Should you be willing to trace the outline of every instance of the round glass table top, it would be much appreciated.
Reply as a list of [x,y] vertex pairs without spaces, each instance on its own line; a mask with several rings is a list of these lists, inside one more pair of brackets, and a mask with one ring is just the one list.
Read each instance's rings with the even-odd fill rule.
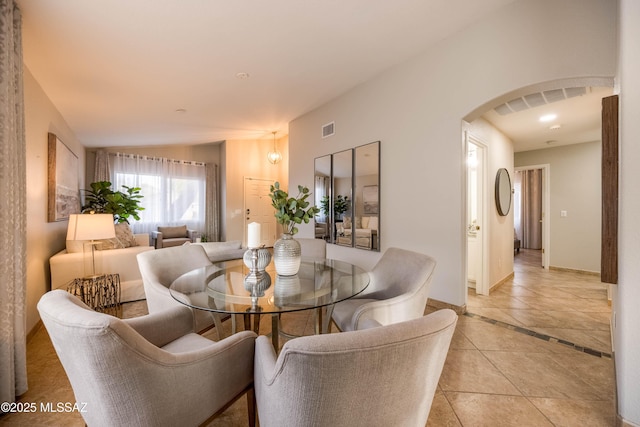
[[186,305],[198,309],[218,312],[243,314],[252,313],[260,314],[290,312],[322,307],[348,299],[362,292],[369,285],[369,274],[359,267],[345,262],[328,259],[303,259],[298,274],[291,276],[277,276],[272,261],[263,273],[260,281],[256,284],[253,297],[251,280],[245,280],[250,270],[241,259],[217,263],[209,266],[193,270],[180,276],[171,284],[169,291],[173,298]]

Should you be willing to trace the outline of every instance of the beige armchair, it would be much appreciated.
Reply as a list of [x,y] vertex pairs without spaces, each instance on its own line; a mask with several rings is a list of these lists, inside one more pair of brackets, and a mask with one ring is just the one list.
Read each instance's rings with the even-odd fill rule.
[[[156,313],[177,306],[183,305],[170,294],[169,287],[179,276],[192,270],[213,265],[209,259],[204,248],[200,245],[186,245],[141,253],[137,258],[143,283],[149,313]],[[218,338],[222,338],[222,322],[220,314],[197,309],[191,309],[194,319],[195,330],[202,333],[215,325]],[[184,295],[181,301],[188,304],[192,302],[189,296]],[[206,298],[206,294],[197,292],[198,296]],[[205,283],[203,278],[202,284],[204,288]]]
[[341,331],[352,331],[361,328],[360,323],[368,319],[372,319],[383,325],[395,323],[413,319],[423,316],[427,301],[431,280],[437,262],[432,258],[426,255],[411,251],[397,248],[388,248],[370,273],[370,283],[363,293],[351,299],[336,304],[333,309],[332,319]]
[[187,242],[194,242],[198,236],[198,233],[194,230],[187,229],[186,225],[181,226],[165,227],[158,227],[158,231],[152,231],[151,236],[154,247],[158,249],[176,246],[180,246]]
[[259,423],[261,427],[282,426],[333,426],[425,426],[438,382],[447,354],[458,316],[452,310],[444,309],[424,317],[391,325],[344,333],[308,336],[291,340],[284,345],[278,358],[268,338],[261,336],[256,341],[254,379]]
[[255,334],[249,331],[238,333],[217,343],[193,333],[193,318],[187,307],[175,307],[163,312],[127,320],[123,320],[91,310],[77,298],[62,290],[55,290],[45,294],[37,304],[40,315],[73,388],[76,402],[87,403],[81,414],[87,425],[94,426],[185,426],[201,424],[223,411],[229,404],[248,392],[249,424],[253,425],[255,418],[253,384],[253,362]]

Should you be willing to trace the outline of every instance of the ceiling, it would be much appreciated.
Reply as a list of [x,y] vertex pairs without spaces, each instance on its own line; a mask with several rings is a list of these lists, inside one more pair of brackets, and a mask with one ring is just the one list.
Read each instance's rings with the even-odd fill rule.
[[395,65],[417,55],[438,41],[458,31],[514,0],[327,0],[319,1],[277,0],[265,1],[243,0],[17,0],[23,14],[23,47],[25,64],[81,142],[87,147],[209,143],[231,139],[271,139],[273,130],[282,135],[288,133],[288,123]]
[[[23,48],[26,65],[79,139],[86,147],[212,143],[232,139],[271,139],[273,130],[280,136],[288,133],[288,123],[391,67],[414,56],[512,0],[331,0],[315,1],[285,0],[258,1],[244,0],[17,0],[23,12]],[[502,116],[492,109],[483,116],[513,140],[516,152],[600,139],[600,98],[612,92],[608,89],[588,88],[584,95]],[[552,131],[537,118],[548,110],[556,112],[561,129]]]
[[[583,88],[567,88],[529,94],[523,97],[515,98],[485,113],[483,117],[499,129],[514,142],[514,152],[534,150],[564,145],[588,142],[601,140],[601,99],[612,94],[612,88],[581,87]],[[540,122],[540,117],[551,114],[556,115],[555,119],[545,122]]]

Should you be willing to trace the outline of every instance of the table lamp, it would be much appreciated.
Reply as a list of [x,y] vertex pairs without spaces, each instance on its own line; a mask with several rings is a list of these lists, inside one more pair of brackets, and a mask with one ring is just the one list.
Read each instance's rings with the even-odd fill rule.
[[115,238],[114,218],[112,214],[72,214],[69,218],[68,230],[66,240],[81,240],[88,241],[91,246],[92,266],[91,276],[95,276],[95,245],[99,243],[101,239],[106,239]]

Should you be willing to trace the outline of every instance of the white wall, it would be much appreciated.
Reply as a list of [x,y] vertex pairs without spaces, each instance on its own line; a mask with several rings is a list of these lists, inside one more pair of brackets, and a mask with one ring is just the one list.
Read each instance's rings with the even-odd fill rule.
[[[466,299],[465,276],[464,154],[462,141],[461,119],[478,107],[504,94],[525,86],[564,78],[588,76],[613,76],[615,72],[616,18],[615,4],[610,0],[522,0],[510,4],[491,16],[443,41],[416,58],[393,68],[344,95],[290,123],[290,183],[313,185],[313,158],[377,140],[381,140],[381,250],[397,245],[430,254],[438,260],[431,292],[431,298],[462,306]],[[349,256],[366,267],[378,254],[350,248]],[[320,126],[335,120],[336,135],[321,140]]]
[[[245,232],[244,227],[244,177],[251,178],[268,179],[274,181],[279,181],[283,189],[288,189],[288,137],[277,139],[277,147],[284,159],[275,166],[267,161],[267,154],[273,147],[273,140],[228,140],[223,143],[222,160],[222,185],[225,189],[222,200],[222,220],[226,225],[226,231],[221,240],[243,240]],[[313,189],[313,179],[308,187]],[[310,167],[313,171],[313,162]]]
[[640,228],[638,224],[638,212],[640,212],[640,199],[638,189],[640,181],[640,145],[638,141],[640,130],[640,52],[637,45],[640,38],[640,3],[636,0],[620,0],[620,51],[618,81],[620,92],[620,170],[619,181],[620,185],[619,259],[619,276],[618,285],[614,287],[614,319],[617,326],[614,330],[619,412],[624,420],[640,425],[640,312],[637,307],[640,300]]
[[50,289],[49,257],[64,248],[68,221],[49,222],[47,217],[48,187],[48,131],[55,134],[79,157],[78,182],[81,189],[84,185],[85,154],[84,148],[25,65],[24,70],[25,118],[26,143],[27,191],[27,294],[26,303],[27,321],[26,330],[30,332],[40,319],[36,306],[41,296]]
[[[550,209],[546,214],[550,216],[550,266],[594,272],[600,272],[601,237],[601,141],[586,143],[515,153],[515,166],[550,164]],[[561,217],[561,211],[567,211],[567,217]]]

